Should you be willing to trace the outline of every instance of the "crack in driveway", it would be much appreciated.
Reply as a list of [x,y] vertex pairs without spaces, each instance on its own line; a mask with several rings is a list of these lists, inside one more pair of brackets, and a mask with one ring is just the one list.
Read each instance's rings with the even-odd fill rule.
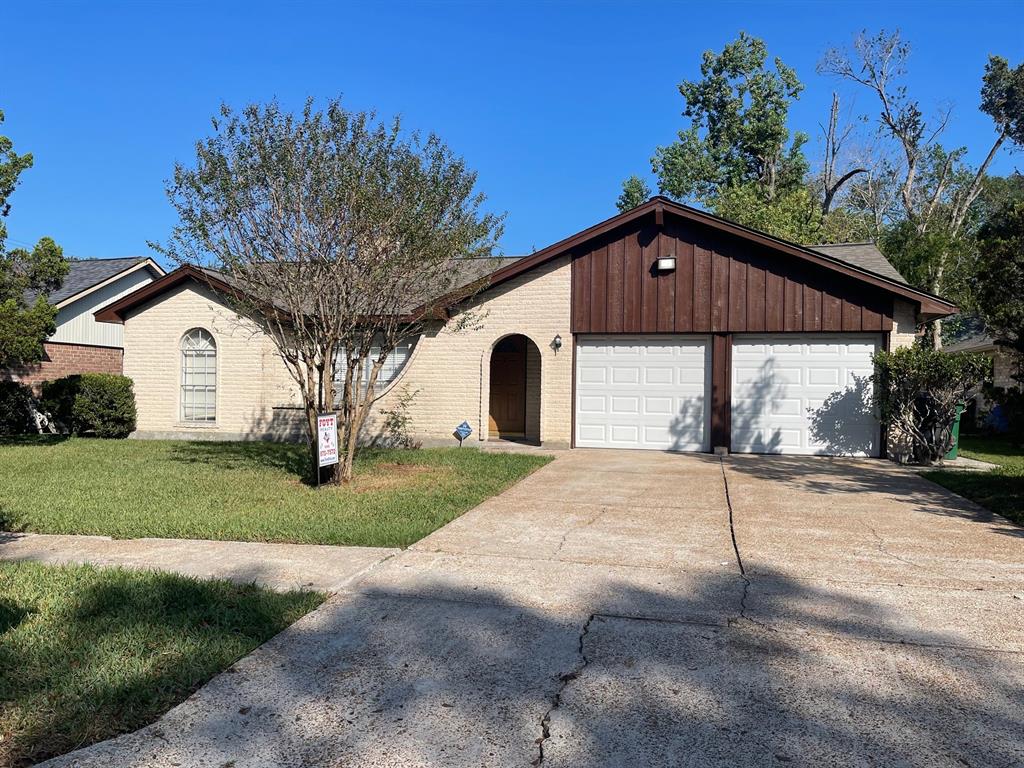
[[[747,616],[747,600],[752,583],[746,572],[736,535],[734,521],[734,513],[724,461],[724,457],[719,457],[721,473],[724,486],[730,534],[733,548],[743,585],[739,608],[739,619],[748,621],[768,631],[775,631],[773,628],[764,623]],[[728,624],[732,624],[732,620],[729,620]]]

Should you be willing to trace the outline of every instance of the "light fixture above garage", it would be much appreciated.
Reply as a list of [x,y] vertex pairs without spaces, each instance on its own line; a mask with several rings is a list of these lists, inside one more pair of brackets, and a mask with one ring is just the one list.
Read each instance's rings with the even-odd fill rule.
[[656,268],[658,272],[668,272],[676,270],[676,259],[673,255],[668,257],[661,257],[656,260]]

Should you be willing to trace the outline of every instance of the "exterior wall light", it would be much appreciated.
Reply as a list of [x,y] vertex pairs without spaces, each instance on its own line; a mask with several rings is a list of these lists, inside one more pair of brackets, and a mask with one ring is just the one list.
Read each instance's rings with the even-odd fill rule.
[[674,256],[672,257],[661,257],[657,259],[656,266],[658,272],[667,272],[674,271],[676,267],[676,260]]
[[563,340],[559,333],[553,338],[551,346],[556,353],[560,350],[563,344]]

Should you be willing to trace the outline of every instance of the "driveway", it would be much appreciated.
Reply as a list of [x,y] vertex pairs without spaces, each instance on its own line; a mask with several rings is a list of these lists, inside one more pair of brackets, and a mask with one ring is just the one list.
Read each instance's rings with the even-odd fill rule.
[[643,452],[573,451],[381,565],[209,684],[151,727],[52,761],[52,765],[125,766],[507,766],[1024,765],[1024,531],[915,476],[878,461],[669,455]]

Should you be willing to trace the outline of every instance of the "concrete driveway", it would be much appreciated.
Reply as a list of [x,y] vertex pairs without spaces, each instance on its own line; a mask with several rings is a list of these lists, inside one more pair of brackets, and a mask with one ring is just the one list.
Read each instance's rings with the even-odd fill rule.
[[638,452],[574,451],[386,562],[222,675],[151,727],[59,759],[53,765],[123,766],[507,766],[1024,765],[1024,531],[923,480],[882,462],[754,457],[715,458]]

